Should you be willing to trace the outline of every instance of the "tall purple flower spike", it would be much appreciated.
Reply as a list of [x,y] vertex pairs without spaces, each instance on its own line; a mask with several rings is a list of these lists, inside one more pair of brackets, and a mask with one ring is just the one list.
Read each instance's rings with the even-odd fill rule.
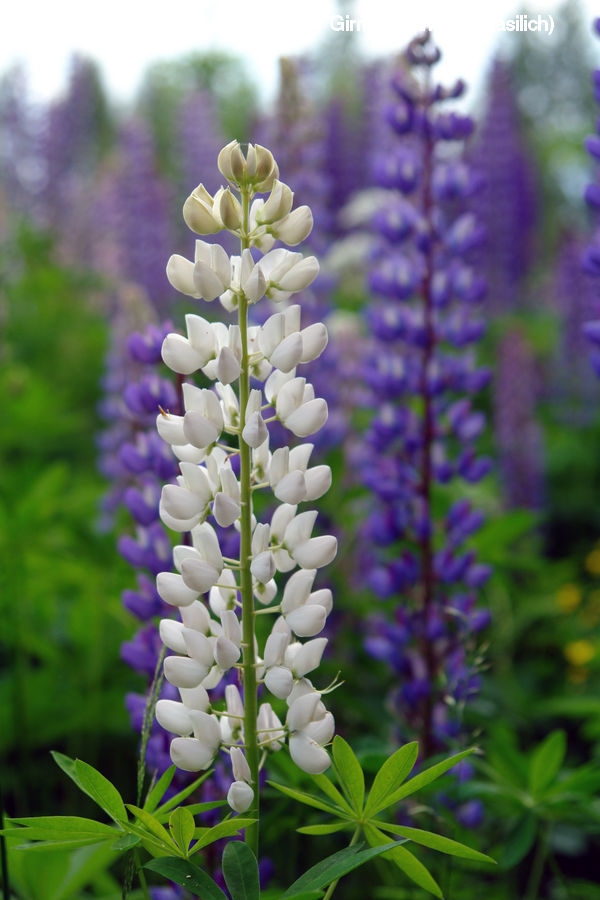
[[[594,161],[596,166],[594,182],[589,183],[585,191],[585,199],[594,216],[595,229],[591,239],[582,256],[582,264],[584,272],[593,279],[600,279],[600,119],[597,124],[596,133],[587,137],[585,141],[585,148]],[[591,362],[596,373],[600,378],[600,319],[588,321],[584,327],[584,332],[592,346]],[[600,106],[600,67],[592,72],[592,81],[595,100]],[[597,308],[600,313],[600,280],[593,282],[597,300]],[[596,18],[593,24],[594,33],[600,37],[600,18]]]
[[598,313],[598,287],[582,268],[581,261],[585,246],[581,238],[573,234],[565,234],[558,250],[556,263],[552,277],[555,296],[555,306],[559,319],[559,339],[552,380],[549,388],[552,392],[553,404],[563,422],[576,426],[589,424],[596,412],[600,398],[600,386],[595,376],[600,374],[600,353],[596,353],[593,358],[595,373],[589,364],[589,342],[584,332],[585,325]]
[[544,459],[542,431],[535,415],[540,393],[540,380],[531,346],[518,329],[513,328],[500,339],[497,350],[497,359],[494,383],[494,402],[495,430],[499,470],[503,489],[502,494],[505,507],[510,508],[522,507],[535,510],[541,508],[544,498]]
[[144,290],[150,302],[160,317],[166,314],[173,294],[165,275],[162,262],[172,245],[169,209],[169,188],[157,171],[153,143],[147,127],[142,121],[132,120],[125,125],[119,137],[115,165],[100,184],[97,214],[97,248],[94,261],[97,267],[118,279],[132,282]]
[[490,469],[490,461],[477,455],[475,443],[485,426],[484,415],[472,407],[470,396],[488,383],[489,374],[477,366],[472,347],[484,331],[478,312],[486,287],[470,261],[483,236],[480,224],[466,206],[478,183],[459,150],[474,126],[469,118],[445,108],[464,92],[462,82],[448,90],[432,82],[432,70],[440,55],[427,30],[412,41],[405,56],[410,70],[399,68],[394,79],[397,105],[386,114],[397,136],[392,149],[374,161],[378,184],[389,190],[389,200],[373,219],[378,241],[372,260],[371,287],[380,300],[369,316],[376,343],[364,374],[372,388],[373,417],[362,453],[363,480],[374,497],[363,535],[366,550],[360,562],[368,585],[382,601],[382,612],[372,617],[366,645],[369,652],[389,665],[398,683],[393,699],[403,737],[418,737],[426,758],[460,735],[462,709],[479,687],[476,654],[477,635],[488,622],[490,614],[477,607],[478,592],[491,572],[464,543],[483,523],[482,513],[445,487],[460,480],[476,484]]
[[510,313],[524,304],[523,283],[534,258],[538,200],[538,192],[534,164],[528,153],[522,134],[515,92],[508,64],[497,59],[492,67],[487,86],[487,106],[470,157],[483,182],[473,201],[473,209],[486,229],[486,246],[479,265],[488,282],[487,307],[496,315]]

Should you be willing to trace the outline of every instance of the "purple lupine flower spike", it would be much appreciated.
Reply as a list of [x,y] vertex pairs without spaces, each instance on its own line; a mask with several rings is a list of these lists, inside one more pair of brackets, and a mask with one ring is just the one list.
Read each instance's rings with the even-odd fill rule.
[[[595,280],[600,278],[600,119],[596,124],[596,133],[586,139],[585,146],[588,153],[595,162],[595,176],[594,181],[588,184],[585,191],[585,199],[593,214],[595,223],[594,232],[582,256],[582,264],[583,270],[592,280],[592,289],[596,297],[596,317],[600,311],[600,281]],[[584,332],[592,346],[591,361],[594,370],[600,378],[600,318],[595,318],[587,322],[584,327]],[[600,67],[592,72],[592,84],[595,99],[600,106]],[[600,37],[600,17],[593,21],[593,31]]]
[[169,188],[158,172],[152,140],[146,125],[138,120],[131,120],[124,126],[119,137],[115,164],[100,185],[97,209],[97,236],[94,261],[97,267],[119,279],[132,282],[145,291],[146,296],[160,316],[167,312],[172,293],[161,262],[172,243],[169,209]]
[[531,346],[517,329],[512,329],[503,336],[498,345],[494,392],[495,429],[498,452],[498,463],[502,483],[504,504],[507,508],[522,507],[530,509],[539,509],[544,499],[544,460],[542,432],[535,413],[540,391],[539,376]]
[[533,262],[535,250],[534,244],[538,214],[538,188],[534,163],[530,157],[523,137],[515,90],[508,64],[497,59],[493,64],[488,82],[487,105],[471,156],[472,161],[482,179],[481,188],[474,197],[473,208],[488,233],[480,266],[488,281],[488,308],[495,314],[505,314],[523,305],[523,282]]
[[365,647],[372,655],[387,662],[399,681],[393,698],[404,737],[419,736],[425,757],[441,749],[460,734],[462,709],[478,688],[478,676],[473,659],[477,635],[490,616],[477,607],[478,592],[489,576],[489,568],[479,563],[466,542],[482,525],[484,516],[465,499],[448,506],[444,486],[453,481],[479,482],[491,465],[476,453],[476,441],[485,426],[485,416],[474,407],[471,397],[489,381],[489,374],[478,367],[472,349],[484,330],[478,310],[486,288],[472,261],[484,235],[468,204],[479,183],[460,151],[473,126],[472,120],[445,107],[464,91],[462,83],[446,90],[432,82],[432,69],[440,56],[427,31],[412,41],[405,57],[411,71],[400,67],[393,78],[397,109],[387,108],[385,114],[397,137],[387,152],[375,158],[374,171],[378,185],[389,189],[389,198],[373,218],[378,237],[371,261],[370,287],[381,299],[369,315],[375,342],[365,374],[372,388],[371,407],[376,410],[365,440],[362,456],[363,481],[375,497],[363,532],[365,553],[361,561],[367,584],[382,599],[392,616],[374,615]]

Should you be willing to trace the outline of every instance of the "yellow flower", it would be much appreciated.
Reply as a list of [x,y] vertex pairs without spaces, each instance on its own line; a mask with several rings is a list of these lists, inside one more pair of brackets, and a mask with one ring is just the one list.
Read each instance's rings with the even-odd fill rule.
[[570,664],[574,666],[583,666],[590,662],[596,654],[595,646],[591,641],[582,639],[568,643],[564,649],[564,655]]
[[585,564],[587,570],[593,575],[600,575],[600,548],[598,548],[589,553],[586,559]]
[[573,612],[581,603],[581,589],[576,584],[566,584],[557,590],[556,601],[558,606],[562,612],[567,613]]

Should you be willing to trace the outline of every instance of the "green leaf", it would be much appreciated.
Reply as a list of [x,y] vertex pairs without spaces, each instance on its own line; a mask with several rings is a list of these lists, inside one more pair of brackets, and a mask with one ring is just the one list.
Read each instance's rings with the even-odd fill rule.
[[31,843],[18,845],[13,848],[16,850],[25,850],[29,852],[34,851],[46,851],[73,850],[82,847],[90,846],[99,843],[99,838],[89,839],[71,839],[73,840],[63,839],[54,841],[50,840],[41,840]]
[[431,783],[457,764],[467,756],[474,752],[474,748],[462,752],[451,757],[427,769],[411,779],[388,796],[385,807],[380,807],[380,809],[386,808],[396,803]]
[[26,839],[36,839],[36,835],[48,839],[69,837],[73,838],[105,840],[109,838],[114,838],[118,835],[114,827],[91,819],[67,816],[50,816],[44,817],[12,818],[10,822],[15,823],[20,827],[6,829],[5,833],[14,836],[22,835]]
[[195,829],[194,836],[197,840],[191,848],[189,853],[194,853],[206,846],[224,837],[229,837],[254,823],[257,819],[247,818],[235,817],[226,820],[210,828],[199,828]]
[[516,826],[505,842],[503,851],[500,862],[504,869],[511,869],[525,858],[531,849],[535,841],[537,830],[535,817],[530,812],[520,818]]
[[118,838],[110,848],[118,852],[123,852],[128,850],[140,843],[142,836],[131,833],[127,833]]
[[355,844],[335,853],[315,865],[294,882],[282,896],[280,900],[290,900],[290,898],[297,898],[298,894],[308,893],[321,889],[380,854],[387,852],[399,844],[395,842],[387,846],[383,846],[362,850],[363,844]]
[[301,893],[290,895],[285,895],[288,900],[320,900],[324,895],[320,889],[316,891],[311,891],[307,892],[303,891]]
[[535,749],[531,757],[529,767],[529,790],[534,797],[538,797],[551,783],[557,775],[563,763],[566,751],[566,739],[565,732],[561,730],[555,730]]
[[365,811],[365,816],[372,816],[388,806],[388,796],[401,785],[412,769],[416,761],[419,748],[417,742],[412,742],[400,748],[384,762],[376,776],[368,796]]
[[[398,866],[404,874],[418,885],[442,900],[443,896],[440,887],[423,864],[403,846],[396,845],[386,857]],[[372,824],[367,823],[364,828],[367,839],[370,845],[375,847],[392,843],[391,839]]]
[[204,871],[188,860],[167,857],[150,860],[144,867],[185,888],[191,893],[195,893],[204,900],[226,900],[226,895]]
[[348,798],[355,812],[360,816],[363,810],[365,787],[364,774],[356,756],[347,742],[337,734],[333,742],[333,756],[341,786]]
[[121,796],[112,783],[93,767],[80,760],[75,760],[75,772],[79,786],[89,796],[117,823],[127,822],[127,813]]
[[172,765],[161,776],[149,792],[142,807],[149,812],[154,812],[159,803],[172,781],[176,770],[176,766]]
[[54,760],[64,773],[68,775],[81,790],[83,789],[75,770],[75,760],[57,751],[51,751],[51,754]]
[[259,900],[260,894],[258,864],[253,852],[247,844],[239,841],[233,841],[226,845],[222,858],[222,870],[225,881],[233,900]]
[[335,833],[341,830],[355,827],[352,823],[347,820],[338,820],[333,822],[329,823],[301,827],[296,830],[300,833],[314,835],[325,835]]
[[[200,813],[212,810],[226,805],[226,800],[220,800],[194,804],[190,804],[185,807],[192,815],[196,815]],[[160,810],[153,813],[156,820],[163,824],[169,820],[172,811],[168,811],[161,814]]]
[[213,769],[209,769],[174,796],[169,800],[160,806],[156,812],[162,814],[171,810],[179,805],[191,795],[203,782],[211,773]]
[[333,802],[338,804],[342,809],[349,813],[353,814],[353,810],[348,802],[337,788],[325,774],[311,775],[313,781],[320,790],[330,798]]
[[307,805],[329,813],[336,816],[340,814],[340,810],[326,803],[319,798],[307,793],[282,785],[269,781],[267,783],[289,797]]
[[195,822],[192,814],[187,807],[179,806],[171,814],[169,821],[169,827],[173,838],[182,851],[187,854],[190,843],[194,836],[195,828]]
[[456,841],[425,830],[402,826],[390,823],[382,823],[378,822],[377,826],[381,829],[404,837],[409,840],[440,852],[467,859],[489,863],[496,863],[492,858],[478,851],[472,849]]
[[156,819],[152,814],[132,804],[127,804],[127,808],[131,811],[142,825],[144,829],[156,838],[157,838],[162,847],[170,852],[177,850],[177,846],[167,831]]

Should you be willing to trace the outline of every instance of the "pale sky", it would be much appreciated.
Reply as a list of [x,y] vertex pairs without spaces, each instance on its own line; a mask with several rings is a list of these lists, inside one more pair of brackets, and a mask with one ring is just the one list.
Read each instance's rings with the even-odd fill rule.
[[[168,0],[102,0],[101,4],[78,0],[33,0],[5,3],[0,34],[0,74],[16,61],[25,63],[34,97],[44,99],[57,95],[64,84],[68,60],[75,50],[100,62],[108,91],[119,100],[131,99],[149,62],[160,59],[169,60],[193,51],[225,49],[245,57],[266,102],[274,95],[277,77],[277,60],[280,55],[295,54],[317,47],[331,32],[330,21],[338,12],[350,12],[362,22],[361,45],[368,57],[400,51],[414,33],[428,25],[445,55],[438,74],[447,81],[461,76],[475,88],[499,39],[501,22],[528,8],[542,14],[554,14],[559,3],[553,0],[416,0],[356,0],[345,5],[331,0]],[[598,11],[596,0],[580,0],[589,22]],[[560,30],[560,21],[555,19],[555,28]],[[542,33],[538,40],[548,40]]]

